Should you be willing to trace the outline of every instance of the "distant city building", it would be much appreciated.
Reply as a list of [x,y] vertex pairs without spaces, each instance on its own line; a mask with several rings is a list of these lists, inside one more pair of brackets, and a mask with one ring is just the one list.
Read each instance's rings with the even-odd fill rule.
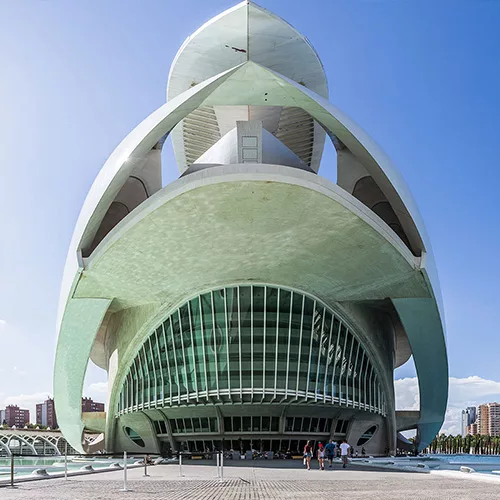
[[105,411],[105,407],[104,403],[101,403],[95,402],[90,398],[88,398],[82,397],[82,412],[103,412]]
[[476,407],[468,407],[464,410],[462,410],[462,419],[461,432],[463,437],[464,437],[468,434],[468,430],[467,430],[476,420]]
[[[36,424],[48,427],[52,429],[58,428],[58,424],[57,419],[54,402],[53,398],[48,398],[47,400],[36,405]],[[90,398],[82,397],[81,404],[81,408],[82,412],[105,412],[105,407],[104,403],[95,402]]]
[[486,434],[486,431],[488,427],[488,410],[486,405],[479,405],[477,408],[477,421],[476,419],[477,427],[477,434]]
[[29,410],[20,408],[16,405],[8,405],[5,409],[0,412],[0,420],[2,424],[6,424],[10,427],[16,426],[17,427],[23,427],[28,424],[30,419],[30,415]]
[[489,408],[489,435],[494,436],[500,436],[500,404],[496,403],[490,403]]
[[481,405],[477,408],[477,433],[481,435],[500,436],[500,404],[495,402],[491,403],[488,403]]
[[468,425],[466,433],[467,435],[471,435],[473,436],[478,434],[478,425],[475,421],[475,423],[472,423],[469,427]]
[[52,429],[58,428],[57,420],[55,410],[54,400],[51,398],[49,398],[44,402],[36,405],[36,424],[41,425],[48,427]]

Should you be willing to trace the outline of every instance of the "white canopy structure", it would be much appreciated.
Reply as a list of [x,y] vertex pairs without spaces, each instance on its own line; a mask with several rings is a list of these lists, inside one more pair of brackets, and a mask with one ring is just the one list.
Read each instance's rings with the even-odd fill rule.
[[[110,390],[106,423],[106,448],[113,451],[188,447],[217,446],[240,439],[243,447],[259,437],[262,447],[299,446],[303,439],[346,438],[373,453],[395,451],[398,431],[416,428],[419,448],[426,446],[440,429],[446,408],[448,371],[438,278],[428,237],[409,189],[389,159],[364,131],[327,100],[327,84],[320,59],[307,40],[283,20],[250,2],[242,2],[207,23],[185,41],[171,68],[166,103],[144,120],[113,152],[96,179],[84,203],[70,247],[62,285],[54,390],[59,424],[70,444],[84,452],[80,399],[88,358],[108,371]],[[419,379],[420,411],[397,414],[394,405],[393,370],[413,355]],[[167,135],[171,135],[181,177],[167,186],[161,186],[160,151]],[[326,135],[337,148],[337,185],[317,175]]]

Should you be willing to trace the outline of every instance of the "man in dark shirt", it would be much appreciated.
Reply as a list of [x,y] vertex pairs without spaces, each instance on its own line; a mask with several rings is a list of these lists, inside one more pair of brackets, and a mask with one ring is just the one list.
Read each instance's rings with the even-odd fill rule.
[[332,440],[330,440],[325,447],[326,457],[329,461],[329,468],[332,468],[332,463],[334,456],[335,458],[337,443]]

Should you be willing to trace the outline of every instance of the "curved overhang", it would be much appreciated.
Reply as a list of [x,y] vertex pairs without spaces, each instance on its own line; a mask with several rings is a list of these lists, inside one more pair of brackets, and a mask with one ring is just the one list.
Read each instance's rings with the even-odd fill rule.
[[[360,202],[334,184],[314,174],[289,167],[258,164],[240,164],[214,167],[180,178],[150,198],[106,236],[90,257],[86,259],[84,275],[75,289],[73,297],[111,297],[120,301],[119,308],[132,307],[158,301],[162,291],[170,289],[171,297],[181,297],[198,283],[201,275],[203,284],[210,287],[220,282],[244,280],[270,281],[317,294],[327,302],[353,300],[380,300],[386,297],[430,297],[427,287],[419,272],[419,262],[387,225]],[[356,250],[361,260],[370,250],[380,267],[373,265],[367,270],[355,272]],[[196,253],[197,248],[209,247],[214,238],[222,249],[227,247],[227,255],[223,260],[212,254],[205,257],[205,252]],[[182,275],[182,283],[166,283],[161,268],[167,275]],[[133,258],[127,258],[128,253],[142,258],[137,270],[143,277],[134,276]],[[368,228],[378,235],[376,241],[366,241]],[[257,263],[262,261],[265,265],[260,276]],[[281,274],[286,270],[288,277],[284,284]],[[233,256],[233,269],[229,264],[229,255]],[[279,274],[269,274],[274,266]],[[283,231],[290,235],[288,239],[283,239]]]
[[[245,280],[273,282],[297,289],[314,292],[327,302],[358,300],[380,300],[388,296],[395,297],[430,298],[430,293],[420,272],[417,259],[383,222],[360,202],[334,184],[311,173],[281,166],[236,165],[213,168],[179,179],[149,199],[113,230],[85,262],[85,271],[70,302],[75,308],[80,303],[87,312],[85,322],[78,315],[60,332],[70,345],[75,334],[82,341],[93,338],[105,311],[92,315],[88,297],[112,303],[118,310],[156,303],[163,309],[172,307],[175,301],[185,298],[202,283],[206,288]],[[126,365],[141,339],[135,338],[120,358],[120,365]],[[86,366],[80,362],[80,375],[77,388],[63,387],[69,393],[80,393]],[[81,347],[73,352],[86,362],[88,356]],[[214,249],[197,258],[198,248]],[[81,428],[72,423],[75,435],[80,435]],[[79,412],[73,403],[74,417],[79,419]],[[69,310],[65,322],[75,314]],[[77,363],[71,359],[74,375]],[[223,251],[225,259],[218,258]]]
[[[408,334],[420,382],[422,427],[420,432],[421,446],[427,443],[434,428],[439,428],[443,420],[447,389],[447,364],[443,329],[441,321],[439,288],[429,243],[416,206],[404,182],[385,155],[362,130],[324,99],[302,86],[252,62],[247,62],[196,86],[161,107],[136,128],[118,147],[101,170],[88,195],[77,224],[65,270],[60,307],[60,325],[64,309],[72,301],[86,300],[78,297],[80,286],[79,280],[84,267],[90,271],[99,262],[97,258],[113,237],[139,215],[163,196],[166,188],[147,200],[122,221],[102,242],[86,263],[81,257],[81,249],[89,245],[107,209],[134,167],[143,160],[153,146],[193,109],[203,103],[225,103],[263,105],[263,89],[267,90],[269,103],[302,107],[328,131],[340,139],[364,164],[386,195],[403,215],[402,222],[415,243],[420,245],[422,256],[412,271],[426,280],[427,297],[394,296],[393,300]],[[364,222],[371,218],[388,232],[386,240],[409,262],[414,258],[398,237],[372,212],[365,207]],[[176,182],[194,182],[193,176],[200,174],[203,183],[221,167],[215,167],[185,177]],[[422,326],[412,325],[412,316],[418,304],[428,317]],[[362,210],[350,195],[334,184],[330,191],[349,201],[354,208]],[[432,352],[435,343],[434,379],[423,351]],[[313,203],[309,208],[314,214],[330,215],[330,210],[323,211]],[[127,239],[125,235],[110,246],[119,248]],[[202,208],[202,204],[190,207],[196,214]],[[299,175],[309,175],[317,180],[322,178],[301,171]],[[263,175],[262,182],[270,181],[268,172]],[[59,342],[66,332],[61,327]],[[167,217],[170,224],[178,224],[174,219]],[[288,177],[293,169],[278,167],[286,169]],[[61,376],[56,364],[56,377]],[[427,369],[429,377],[422,376]],[[174,189],[180,185],[173,182]]]
[[[81,435],[80,412],[74,401],[81,390],[90,348],[108,307],[121,309],[156,303],[161,308],[169,308],[176,301],[186,297],[196,288],[253,280],[271,282],[316,294],[327,303],[365,299],[382,299],[388,296],[428,297],[429,293],[418,268],[418,261],[386,224],[356,199],[334,184],[314,174],[288,167],[259,165],[230,165],[197,172],[177,180],[152,197],[114,228],[85,262],[85,270],[75,290],[64,318],[59,340],[55,379],[58,404],[63,402],[62,392],[66,393],[65,411],[61,413],[60,425],[74,446],[79,444],[71,439]],[[138,338],[120,356],[120,366],[133,356]],[[78,349],[73,349],[70,355],[62,356],[74,340],[78,336]],[[205,252],[198,258],[198,248],[212,248],[213,252]],[[72,363],[71,377],[63,376],[69,367],[62,363]],[[71,413],[75,421],[70,424],[68,419]],[[225,252],[225,259],[220,259],[221,252]],[[81,314],[87,310],[84,322]],[[372,263],[364,268],[361,263]]]
[[[264,89],[268,91],[268,101],[302,107],[321,123],[326,130],[340,139],[363,164],[379,185],[398,213],[415,253],[421,252],[424,258],[426,271],[441,314],[442,310],[438,279],[429,240],[417,207],[405,182],[387,157],[362,129],[326,100],[283,76],[252,62],[247,62],[198,85],[161,107],[140,124],[113,152],[96,179],[86,199],[78,220],[68,257],[75,272],[78,266],[75,257],[80,249],[89,247],[107,209],[133,169],[145,159],[147,153],[163,137],[169,133],[178,122],[201,102],[218,103],[224,102],[264,104]],[[63,291],[69,292],[72,285],[67,283],[63,284]]]

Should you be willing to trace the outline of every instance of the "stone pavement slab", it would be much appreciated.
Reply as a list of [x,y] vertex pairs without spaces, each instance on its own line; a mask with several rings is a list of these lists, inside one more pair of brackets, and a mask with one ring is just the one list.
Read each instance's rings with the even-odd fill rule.
[[322,471],[314,470],[309,471],[289,466],[225,466],[224,471],[224,483],[214,477],[216,470],[215,466],[193,465],[183,465],[184,477],[179,477],[178,465],[157,466],[148,468],[149,477],[143,477],[143,469],[133,469],[129,471],[128,492],[121,491],[123,472],[117,471],[76,477],[69,480],[55,479],[20,484],[16,489],[0,488],[0,500],[30,500],[35,499],[54,500],[169,499],[175,500],[236,499],[240,500],[271,499],[338,498],[380,500],[384,499],[407,500],[477,500],[500,499],[500,483],[473,481],[467,478],[451,478],[429,474],[400,472],[358,467]]

